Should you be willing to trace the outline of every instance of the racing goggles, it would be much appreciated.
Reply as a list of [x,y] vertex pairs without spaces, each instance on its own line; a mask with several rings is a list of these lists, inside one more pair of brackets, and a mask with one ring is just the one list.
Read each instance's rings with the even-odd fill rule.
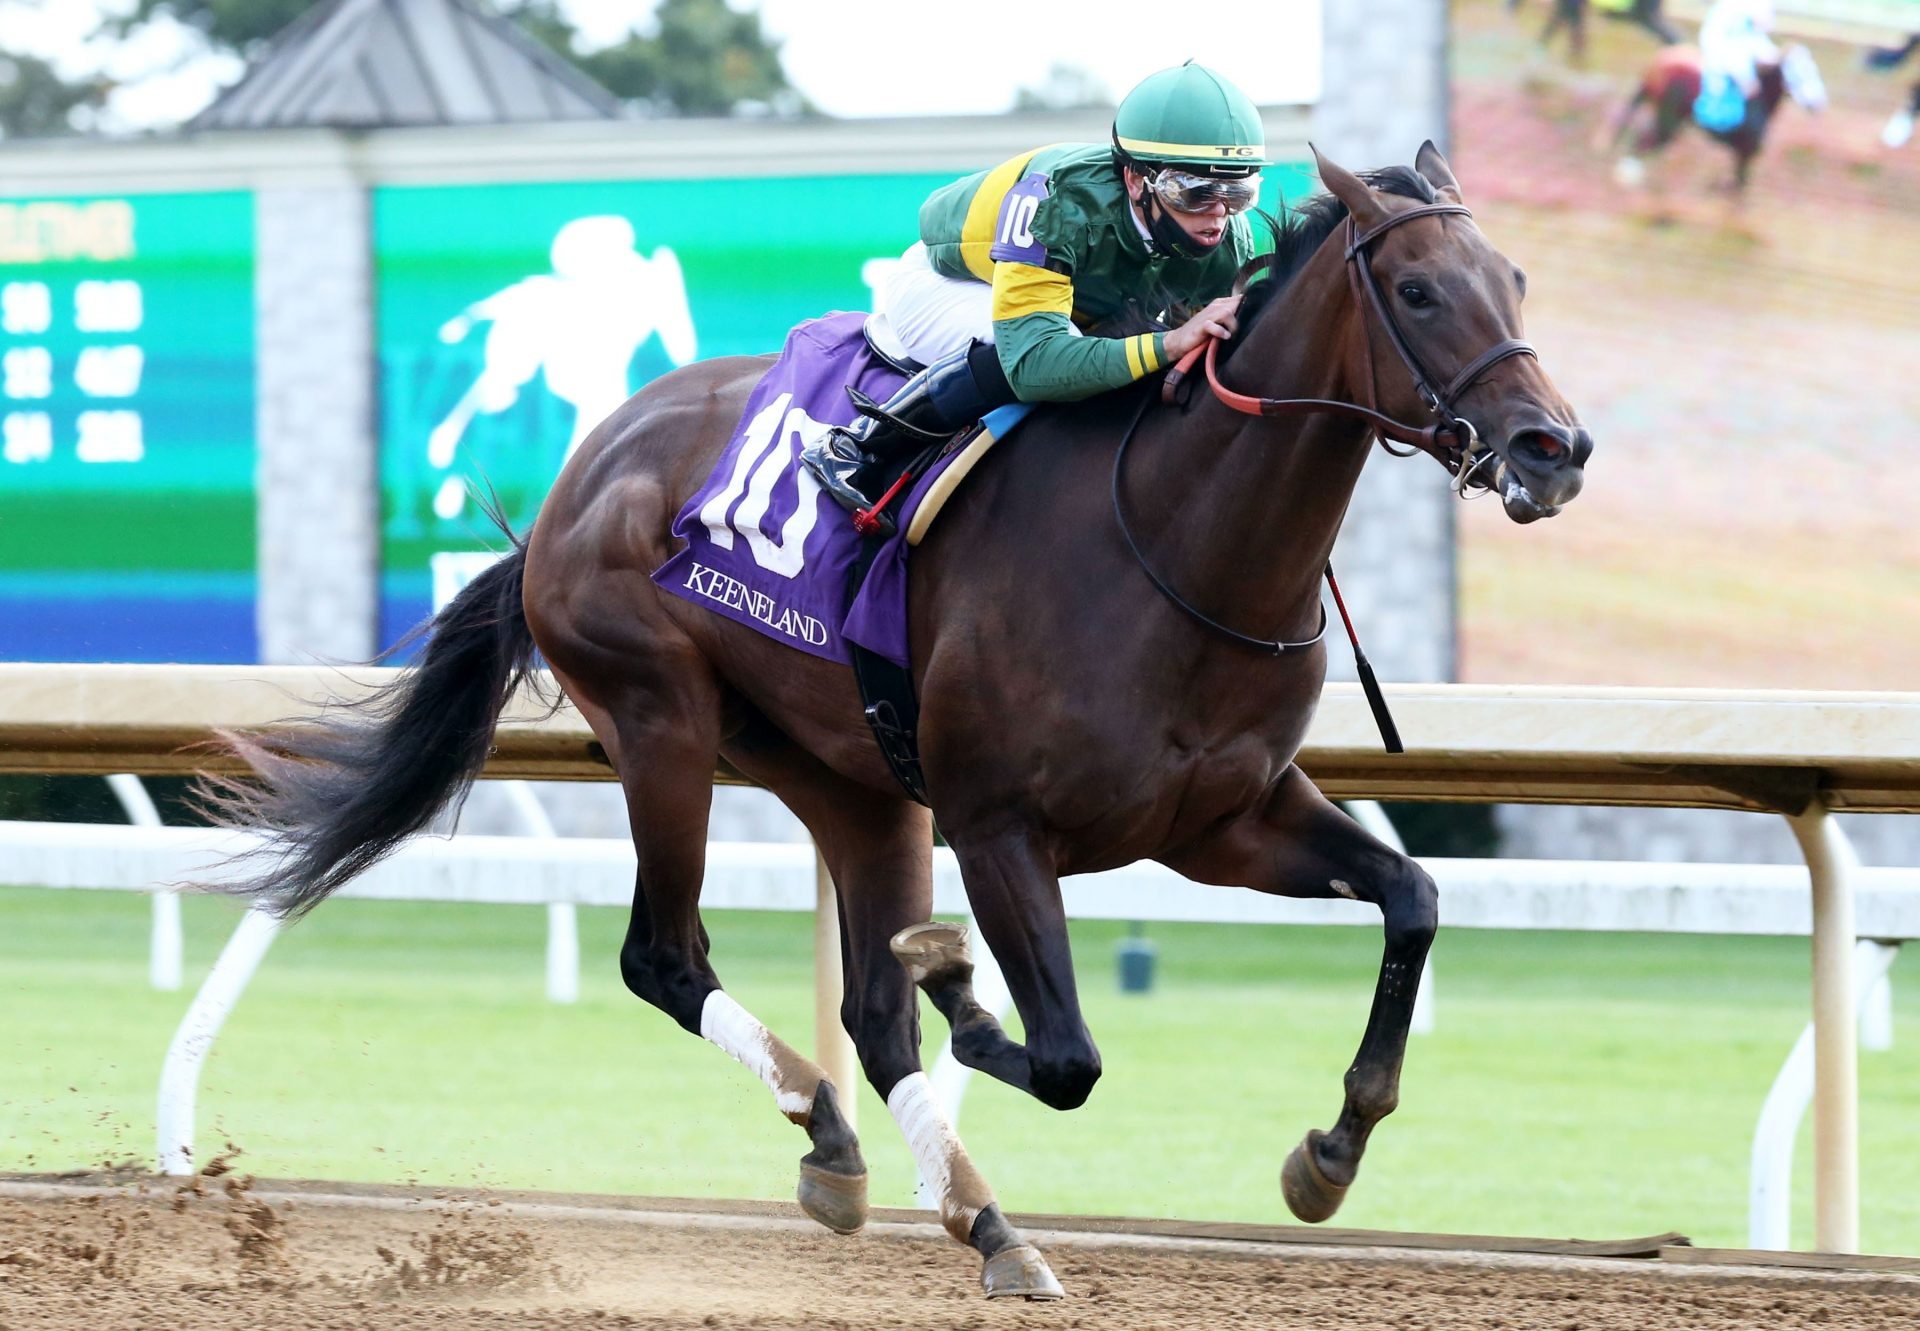
[[1229,179],[1193,174],[1164,167],[1146,178],[1146,185],[1161,202],[1172,210],[1192,214],[1205,212],[1216,203],[1224,205],[1227,215],[1243,213],[1257,202],[1260,186],[1259,173],[1240,178]]

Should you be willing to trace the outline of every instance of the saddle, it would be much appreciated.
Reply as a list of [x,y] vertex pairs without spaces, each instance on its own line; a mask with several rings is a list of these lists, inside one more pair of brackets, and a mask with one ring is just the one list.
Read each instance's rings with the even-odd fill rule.
[[[1005,437],[1032,410],[1032,403],[1015,403],[993,410],[982,420],[949,437],[930,437],[928,446],[915,453],[897,456],[875,469],[872,492],[877,496],[889,495],[905,475],[922,476],[946,458],[952,457],[925,491],[904,530],[907,545],[918,546],[949,499],[998,440]],[[870,316],[862,326],[862,334],[871,353],[908,378],[926,367],[889,346],[885,335],[876,335],[875,320]],[[848,391],[861,414],[880,415],[880,405],[856,390]]]

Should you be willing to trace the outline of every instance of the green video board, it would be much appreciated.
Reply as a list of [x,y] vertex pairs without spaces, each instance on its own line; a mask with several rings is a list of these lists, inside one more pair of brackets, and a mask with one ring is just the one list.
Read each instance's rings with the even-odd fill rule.
[[253,210],[249,193],[14,199],[0,202],[0,659],[246,662],[256,660],[255,581]]
[[[468,484],[483,480],[498,493],[517,529],[524,530],[575,442],[645,382],[691,359],[776,352],[793,325],[831,311],[871,309],[872,284],[916,237],[919,205],[953,173],[616,181],[384,188],[374,195],[381,409],[382,546],[381,641],[390,644],[465,581],[502,543],[468,497]],[[1267,173],[1270,192],[1296,196],[1309,179],[1305,168],[1289,164]]]

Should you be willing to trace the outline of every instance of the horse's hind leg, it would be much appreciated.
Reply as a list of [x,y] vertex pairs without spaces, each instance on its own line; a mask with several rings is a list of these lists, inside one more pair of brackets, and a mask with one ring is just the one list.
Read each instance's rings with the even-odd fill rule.
[[1043,1258],[1004,1217],[992,1191],[967,1154],[921,1068],[918,1012],[913,983],[889,944],[907,925],[926,920],[931,908],[931,828],[927,813],[918,806],[852,785],[782,738],[761,734],[727,746],[727,757],[744,773],[773,789],[811,830],[835,882],[841,910],[845,980],[842,1016],[871,1085],[886,1103],[911,1148],[921,1174],[935,1192],[942,1224],[953,1239],[975,1249],[983,1260],[982,1283],[989,1297],[1059,1298],[1062,1290]]
[[639,864],[632,913],[619,961],[627,988],[742,1063],[769,1087],[781,1112],[807,1132],[814,1148],[802,1159],[798,1199],[809,1215],[836,1232],[854,1233],[867,1219],[867,1180],[857,1138],[837,1104],[841,1093],[818,1066],[782,1041],[722,989],[708,958],[708,939],[698,914],[715,763],[720,745],[720,687],[695,664],[661,690],[628,694],[629,702],[616,713],[605,712],[568,686],[607,748],[621,777]]
[[1264,806],[1166,863],[1178,871],[1204,882],[1244,886],[1283,896],[1328,898],[1342,896],[1372,903],[1382,909],[1385,947],[1372,1006],[1359,1049],[1346,1074],[1343,1107],[1331,1131],[1312,1130],[1289,1157],[1282,1172],[1283,1193],[1292,1212],[1303,1221],[1320,1222],[1334,1215],[1353,1181],[1373,1127],[1398,1105],[1400,1075],[1416,991],[1437,924],[1437,891],[1430,877],[1412,861],[1374,838],[1323,796],[1295,766],[1288,769]]

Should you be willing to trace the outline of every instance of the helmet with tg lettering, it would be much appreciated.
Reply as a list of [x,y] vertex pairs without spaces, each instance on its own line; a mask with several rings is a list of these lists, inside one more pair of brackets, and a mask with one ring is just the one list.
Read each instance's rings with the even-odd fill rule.
[[[1269,165],[1261,117],[1249,97],[1218,73],[1191,60],[1148,76],[1122,99],[1113,121],[1112,134],[1116,162],[1139,173],[1154,196],[1169,210],[1200,213],[1221,202],[1229,213],[1243,212],[1258,200],[1260,169]],[[1166,248],[1185,251],[1169,218],[1165,226],[1155,224],[1151,229]]]

